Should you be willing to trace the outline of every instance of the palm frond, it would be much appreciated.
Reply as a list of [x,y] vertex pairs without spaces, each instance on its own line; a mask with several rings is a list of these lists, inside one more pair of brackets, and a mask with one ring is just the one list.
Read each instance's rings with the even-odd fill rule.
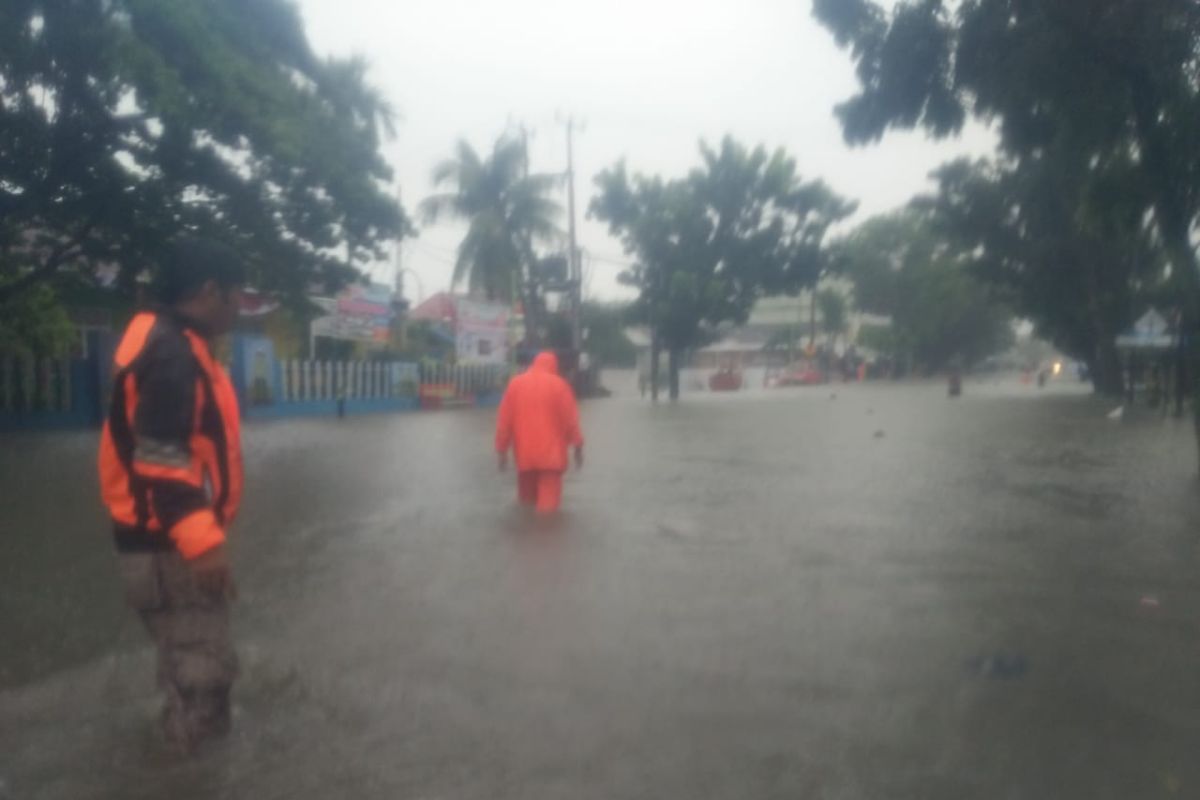
[[442,193],[427,197],[419,205],[419,212],[424,222],[428,224],[435,224],[442,215],[462,216],[459,204],[459,195],[450,193]]
[[566,181],[566,174],[554,173],[539,173],[530,175],[522,179],[521,183],[529,187],[531,191],[541,194],[548,194],[562,188]]
[[425,199],[419,207],[430,224],[447,215],[468,221],[468,230],[458,249],[452,281],[457,286],[465,282],[473,292],[483,292],[493,298],[511,300],[532,257],[531,241],[558,242],[564,237],[558,223],[564,209],[552,196],[562,184],[563,176],[551,174],[526,175],[525,151],[522,141],[509,137],[500,137],[485,161],[464,141],[459,141],[452,157],[436,166],[433,172],[434,184],[446,190]]
[[526,168],[526,153],[524,145],[520,140],[508,137],[501,137],[495,144],[490,162],[492,172],[502,184],[509,185],[521,180]]

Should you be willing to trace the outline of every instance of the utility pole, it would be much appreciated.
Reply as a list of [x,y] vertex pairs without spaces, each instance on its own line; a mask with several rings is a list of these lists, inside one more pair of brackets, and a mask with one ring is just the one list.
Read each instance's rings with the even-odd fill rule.
[[576,230],[574,169],[573,156],[573,142],[575,127],[575,118],[569,115],[566,120],[567,149],[568,213],[569,260],[570,272],[572,316],[572,345],[577,357],[581,352],[582,278]]
[[[404,272],[402,247],[403,237],[403,233],[397,237],[394,244],[393,263],[393,268],[394,272],[393,277],[394,295],[395,299],[401,299],[405,296],[403,277]],[[402,208],[402,189],[397,185],[396,194],[397,205]]]

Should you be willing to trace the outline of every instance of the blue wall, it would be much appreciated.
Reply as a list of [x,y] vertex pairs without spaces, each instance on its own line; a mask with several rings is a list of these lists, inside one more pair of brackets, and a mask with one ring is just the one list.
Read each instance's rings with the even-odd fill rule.
[[[68,364],[69,390],[64,409],[61,397],[56,397],[52,404],[55,408],[49,411],[43,408],[0,410],[0,431],[32,430],[37,431],[99,427],[102,421],[110,384],[111,358],[113,350],[112,336],[93,333],[88,336],[88,358],[70,360]],[[39,398],[39,405],[47,403],[45,398]]]
[[[264,420],[327,416],[336,416],[338,412],[337,401],[302,401],[243,407],[243,417],[250,420]],[[393,398],[389,399],[346,399],[346,415],[356,415],[377,413],[414,411],[419,409],[419,402],[417,398]]]
[[[102,424],[111,392],[111,362],[117,338],[111,334],[90,334],[88,342],[89,358],[70,361],[70,399],[67,410],[0,410],[0,431],[26,430],[39,431],[98,427]],[[263,336],[238,336],[233,339],[231,375],[244,418],[248,420],[264,420],[306,417],[338,416],[337,400],[313,400],[283,401],[283,370],[270,341]],[[349,415],[418,411],[421,406],[419,396],[383,398],[346,398],[345,413]],[[496,390],[476,395],[470,403],[477,407],[493,408],[499,405],[501,393]]]

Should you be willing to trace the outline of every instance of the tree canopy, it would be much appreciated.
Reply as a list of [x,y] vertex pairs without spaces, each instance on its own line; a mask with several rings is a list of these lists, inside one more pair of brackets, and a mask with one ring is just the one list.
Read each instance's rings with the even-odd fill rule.
[[922,126],[937,136],[957,132],[970,114],[996,124],[1004,154],[1018,166],[1071,152],[1083,154],[1089,169],[1102,169],[1114,162],[1128,164],[1127,176],[1139,184],[1138,195],[1173,266],[1172,278],[1192,318],[1200,317],[1200,277],[1190,235],[1200,209],[1200,5],[1170,0],[975,0],[953,4],[944,0],[902,0],[889,15],[875,0],[814,0],[814,12],[849,49],[857,65],[860,92],[837,108],[848,141],[863,142],[880,138],[889,128]]
[[384,243],[409,231],[407,220],[386,186],[392,175],[378,149],[392,122],[392,111],[366,83],[362,61],[318,58],[309,46],[297,8],[285,0],[82,0],[75,2],[8,0],[0,6],[0,303],[37,284],[93,279],[98,265],[117,265],[119,284],[129,287],[142,271],[153,268],[167,240],[183,232],[224,241],[244,254],[256,285],[299,299],[315,281],[336,287],[356,276],[355,266],[381,256]]
[[585,350],[597,365],[607,367],[630,368],[636,365],[637,349],[625,333],[629,309],[624,303],[607,303],[585,302],[582,309],[582,322],[586,332]]
[[954,162],[938,171],[939,194],[920,203],[931,209],[936,227],[958,249],[971,272],[999,290],[1012,306],[1034,323],[1038,334],[1069,355],[1086,363],[1098,390],[1120,395],[1123,377],[1114,341],[1165,285],[1167,271],[1162,254],[1144,220],[1144,201],[1127,165],[1111,165],[1103,170],[1083,169],[1078,156],[1064,153],[1060,157],[1040,159],[1021,168],[990,162]]
[[841,336],[845,334],[849,323],[849,304],[845,295],[837,289],[830,287],[817,290],[815,298],[816,308],[819,309],[822,329],[832,344]]
[[[1143,246],[1143,232],[1168,262],[1165,285],[1189,332],[1193,397],[1200,393],[1200,268],[1194,237],[1200,216],[1200,3],[1166,0],[901,0],[888,12],[875,0],[813,0],[814,13],[852,53],[861,90],[837,108],[846,136],[851,143],[879,139],[888,129],[921,127],[939,137],[957,132],[970,116],[991,123],[1000,136],[1001,155],[1025,186],[1050,178],[1056,161],[1118,183],[1125,198],[1108,197],[1114,208],[1136,201],[1135,217],[1148,223],[1146,230],[1131,234],[1130,249]],[[1057,219],[1086,220],[1073,233],[1095,223],[1087,203],[1090,192],[1071,189]],[[1090,302],[1086,286],[1076,284],[1072,292],[1084,303]],[[1194,402],[1196,431],[1200,440],[1200,402]],[[1090,271],[1073,269],[1074,276],[1087,278]],[[1063,309],[1066,315],[1079,315],[1079,309]],[[1105,314],[1093,313],[1093,324]]]
[[4,312],[0,319],[0,357],[12,354],[43,356],[60,356],[68,352],[72,343],[78,340],[69,318],[51,288],[46,285],[36,285],[23,294],[22,302],[12,302],[0,307]]
[[672,396],[676,396],[679,358],[685,350],[708,342],[723,323],[744,323],[755,301],[764,295],[796,293],[815,284],[825,266],[824,241],[831,225],[851,214],[855,206],[839,197],[821,181],[804,181],[798,173],[795,161],[781,150],[750,149],[727,137],[716,148],[700,144],[701,165],[680,179],[630,175],[623,161],[596,177],[598,192],[591,204],[590,214],[606,223],[636,263],[621,278],[640,292],[633,312],[650,325],[657,342],[672,356]]
[[891,318],[887,334],[873,328],[861,343],[897,360],[902,366],[923,371],[937,371],[953,363],[971,364],[1011,344],[1011,315],[971,273],[963,251],[952,247],[937,233],[928,215],[912,210],[869,219],[835,246],[839,268],[854,284],[855,305],[861,310]]

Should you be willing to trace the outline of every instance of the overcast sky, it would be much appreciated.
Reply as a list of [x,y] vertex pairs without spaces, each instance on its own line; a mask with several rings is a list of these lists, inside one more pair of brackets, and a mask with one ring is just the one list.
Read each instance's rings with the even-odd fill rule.
[[[534,131],[531,160],[534,171],[563,171],[566,159],[565,132],[558,119],[572,113],[584,126],[575,141],[580,245],[589,255],[589,293],[596,298],[617,298],[628,293],[615,281],[624,252],[599,223],[584,219],[595,173],[625,157],[633,170],[672,176],[681,175],[696,163],[698,140],[716,141],[729,132],[744,143],[785,147],[798,161],[804,177],[822,177],[838,192],[861,203],[859,218],[892,209],[928,187],[927,174],[940,163],[963,153],[982,154],[991,151],[991,136],[973,128],[960,140],[934,143],[914,133],[892,133],[878,146],[850,149],[844,143],[831,109],[856,89],[851,62],[812,17],[810,0],[469,0],[299,0],[311,40],[320,54],[361,55],[370,63],[370,81],[383,91],[400,115],[396,138],[386,146],[410,213],[431,190],[429,172],[464,137],[483,152],[508,125],[523,123]],[[425,295],[448,288],[453,257],[463,230],[441,223],[404,242],[403,264],[419,274]],[[390,279],[392,269],[381,265],[376,277]],[[417,294],[409,279],[408,296]]]

